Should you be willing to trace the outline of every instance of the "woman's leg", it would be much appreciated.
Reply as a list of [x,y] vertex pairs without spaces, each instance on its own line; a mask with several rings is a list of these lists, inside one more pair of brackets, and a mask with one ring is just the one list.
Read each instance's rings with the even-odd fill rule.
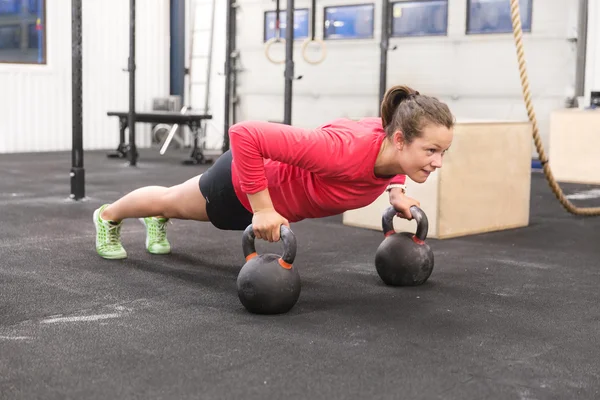
[[120,233],[123,220],[130,218],[139,218],[146,227],[146,249],[153,254],[167,254],[171,252],[171,247],[166,235],[166,228],[168,220],[172,218],[186,220],[209,221],[206,209],[206,201],[200,190],[199,183],[199,175],[178,185],[170,187],[151,186],[143,187],[133,191],[111,204],[104,205],[95,211],[93,219],[96,227],[96,249],[98,254],[104,258],[111,259],[122,259],[127,257],[127,253],[121,244]]
[[209,221],[206,210],[206,201],[199,189],[199,175],[188,180],[183,183],[171,187],[151,186],[143,187],[133,191],[106,207],[101,214],[102,219],[118,223],[125,219],[130,218],[158,217],[187,220]]

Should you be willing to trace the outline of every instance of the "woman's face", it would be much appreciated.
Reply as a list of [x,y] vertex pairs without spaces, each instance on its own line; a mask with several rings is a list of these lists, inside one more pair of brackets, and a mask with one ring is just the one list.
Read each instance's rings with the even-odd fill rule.
[[413,140],[409,145],[405,143],[401,132],[397,132],[395,136],[395,140],[398,151],[398,160],[402,169],[409,178],[418,183],[424,183],[432,172],[442,167],[442,160],[445,153],[450,146],[453,138],[453,130],[440,125],[427,124],[423,129],[422,136]]

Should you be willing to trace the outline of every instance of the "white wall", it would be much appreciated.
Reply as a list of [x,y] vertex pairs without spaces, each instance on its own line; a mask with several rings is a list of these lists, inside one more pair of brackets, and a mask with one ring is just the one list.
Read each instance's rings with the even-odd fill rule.
[[[391,45],[398,45],[398,50],[389,52],[388,67],[388,87],[394,84],[408,84],[424,93],[435,95],[447,102],[458,118],[528,119],[521,91],[513,34],[491,35],[465,35],[467,0],[450,0],[449,5],[448,37],[392,38]],[[378,115],[378,102],[381,13],[380,2],[375,1],[375,38],[367,40],[327,41],[328,57],[321,65],[313,66],[302,61],[300,53],[301,41],[296,41],[295,48],[296,75],[303,75],[302,80],[294,81],[294,91],[292,124],[311,127],[337,117],[357,117]],[[576,23],[577,2],[570,0],[554,0],[550,2],[533,0],[533,33],[525,33],[524,40],[531,91],[543,139],[547,143],[549,112],[554,109],[564,107],[566,98],[574,93],[576,53],[575,43],[568,41]],[[274,9],[274,2],[267,0],[239,0],[238,45],[246,72],[240,74],[241,119],[283,120],[284,66],[270,64],[264,56],[263,33],[263,11]],[[322,36],[323,6],[365,2],[357,0],[320,0],[317,7],[317,38]],[[309,0],[296,0],[296,8],[310,7]]]
[[[406,58],[398,51],[392,53],[390,64],[398,66],[397,72],[388,74],[391,81],[405,79],[443,98],[458,117],[528,120],[521,89],[515,43],[512,33],[499,35],[465,35],[467,0],[452,0],[449,9],[449,33],[446,39],[429,47],[429,60],[415,68],[410,59],[426,52],[423,41],[411,40],[410,57]],[[568,40],[577,30],[577,2],[570,0],[555,0],[548,2],[533,0],[532,31],[523,35],[524,49],[532,99],[544,146],[548,149],[549,117],[552,110],[564,108],[566,99],[573,96],[575,88],[576,43]],[[450,64],[450,68],[440,68],[439,64],[444,61]],[[406,45],[402,40],[396,39],[394,43]]]
[[[466,0],[450,0],[448,37],[390,39],[399,49],[389,53],[388,84],[407,83],[424,92],[436,95],[448,102],[458,118],[526,119],[517,68],[515,48],[511,34],[470,36],[464,34],[466,19]],[[67,150],[71,148],[71,13],[69,1],[47,0],[47,66],[0,64],[0,153],[34,151]],[[340,116],[359,117],[377,114],[380,16],[381,10],[379,1],[375,1],[375,38],[368,40],[327,42],[328,59],[316,67],[302,61],[299,40],[295,46],[296,75],[303,75],[303,79],[294,81],[293,120],[294,125],[310,127]],[[118,141],[118,122],[105,116],[107,110],[128,108],[128,74],[122,71],[127,66],[128,48],[128,2],[119,0],[85,0],[83,48],[84,82],[84,149],[114,149]],[[575,43],[567,39],[575,34],[577,0],[556,0],[549,2],[534,0],[533,33],[525,35],[525,50],[534,103],[544,141],[547,136],[548,116],[551,110],[563,107],[566,98],[573,95],[576,56]],[[239,92],[241,99],[238,119],[283,120],[284,66],[270,64],[264,56],[263,33],[263,11],[275,9],[273,0],[238,0],[238,46],[244,71],[239,74]],[[137,110],[150,110],[152,98],[169,95],[169,0],[146,0],[137,4]],[[210,110],[214,119],[208,123],[207,149],[220,149],[223,135],[225,35],[226,2],[217,0],[212,64]],[[192,106],[198,110],[204,109],[204,79],[207,63],[200,57],[208,50],[207,28],[210,21],[206,12],[213,0],[188,0],[188,32],[190,28],[191,1],[196,3],[196,27],[193,54],[197,56],[192,63]],[[586,103],[591,90],[600,90],[600,41],[599,37],[600,7],[597,0],[589,0],[589,10],[586,81]],[[323,6],[364,2],[357,0],[319,0],[317,12],[317,37],[322,35]],[[137,124],[138,147],[150,146],[148,124]],[[310,0],[296,0],[296,7],[310,7]]]
[[[2,92],[0,99],[0,153],[40,151],[70,150],[72,138],[71,101],[71,6],[68,0],[46,0],[46,21],[47,65],[22,65],[0,64],[0,85]],[[128,110],[128,74],[122,70],[127,67],[129,16],[128,2],[120,0],[84,0],[83,5],[83,143],[85,149],[115,149],[118,143],[118,120],[105,116],[108,110]],[[137,35],[136,46],[137,79],[136,106],[137,110],[151,109],[152,97],[163,97],[169,95],[169,0],[147,0],[137,3],[136,12]],[[138,146],[149,146],[150,141],[148,124],[139,124],[136,129]]]

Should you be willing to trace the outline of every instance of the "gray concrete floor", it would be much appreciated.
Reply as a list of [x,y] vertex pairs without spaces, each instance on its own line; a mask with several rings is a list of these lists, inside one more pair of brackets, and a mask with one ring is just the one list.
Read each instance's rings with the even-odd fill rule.
[[[177,221],[168,227],[174,254],[156,257],[145,252],[143,226],[136,220],[127,221],[121,233],[130,258],[111,262],[96,256],[92,210],[142,185],[174,185],[205,170],[205,166],[181,166],[180,161],[188,154],[176,151],[160,158],[155,150],[143,150],[138,168],[127,167],[124,160],[107,159],[104,152],[86,152],[86,201],[68,202],[70,152],[0,156],[0,383],[1,399],[463,399],[596,399],[600,397],[600,290],[600,218],[571,216],[560,207],[541,174],[532,175],[531,224],[525,228],[447,240],[428,240],[436,256],[436,267],[428,283],[418,288],[389,288],[380,282],[373,265],[374,252],[382,239],[381,233],[343,226],[339,216],[293,224],[299,246],[295,265],[299,267],[303,284],[301,298],[291,313],[278,316],[258,316],[247,313],[237,298],[235,280],[243,262],[239,232],[222,232],[207,224]],[[590,188],[582,185],[562,185],[567,194]],[[279,251],[278,245],[257,244],[260,251]],[[595,200],[577,201],[578,205],[593,205]]]

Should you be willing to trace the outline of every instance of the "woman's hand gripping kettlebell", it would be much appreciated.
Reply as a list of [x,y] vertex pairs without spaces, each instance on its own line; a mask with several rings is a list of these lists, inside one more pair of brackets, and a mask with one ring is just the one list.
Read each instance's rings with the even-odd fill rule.
[[282,216],[273,208],[266,208],[255,212],[252,219],[253,230],[256,238],[265,240],[269,242],[276,242],[280,240],[280,234],[281,224],[290,227],[288,220]]
[[397,212],[397,216],[408,220],[412,220],[413,218],[410,208],[414,206],[420,207],[420,202],[417,200],[412,198],[405,195],[401,189],[396,188],[389,191],[389,202]]

